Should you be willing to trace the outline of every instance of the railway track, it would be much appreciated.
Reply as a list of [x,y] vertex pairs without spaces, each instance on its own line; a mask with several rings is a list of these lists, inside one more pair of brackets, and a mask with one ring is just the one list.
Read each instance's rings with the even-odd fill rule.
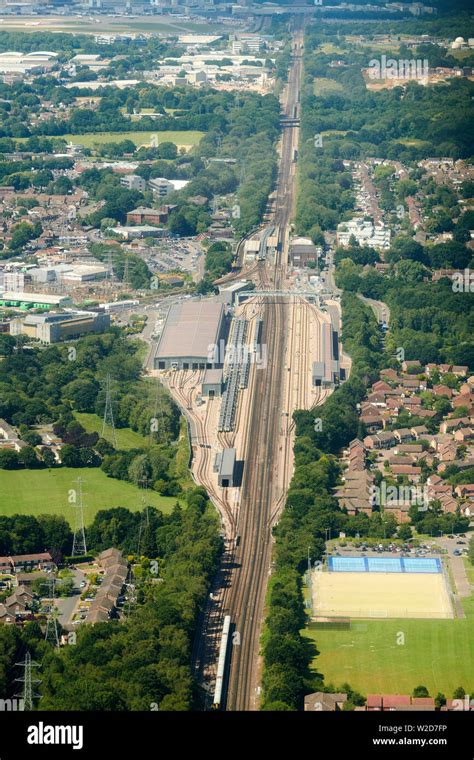
[[[235,554],[235,567],[228,599],[228,609],[235,627],[237,645],[233,646],[226,706],[228,710],[258,710],[259,646],[267,583],[271,560],[271,525],[284,503],[284,493],[278,493],[278,469],[281,462],[280,439],[280,411],[284,402],[285,384],[285,355],[289,306],[282,298],[271,302],[262,301],[263,331],[262,341],[267,345],[267,367],[255,373],[253,405],[248,428],[248,445],[245,452],[245,468],[242,486],[239,524],[237,529],[241,539]],[[256,272],[260,289],[281,289],[285,277],[289,223],[294,207],[294,171],[293,156],[298,137],[298,126],[290,126],[283,131],[280,167],[273,223],[278,232],[279,243],[273,267],[261,261]],[[290,68],[285,114],[292,114],[298,100],[301,78],[301,59],[296,55]],[[302,35],[296,35],[296,46],[300,44]]]

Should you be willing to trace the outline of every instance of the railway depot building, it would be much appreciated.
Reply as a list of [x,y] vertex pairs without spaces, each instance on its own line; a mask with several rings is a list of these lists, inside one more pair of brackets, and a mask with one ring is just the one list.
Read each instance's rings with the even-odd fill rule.
[[194,301],[175,304],[171,306],[154,356],[153,365],[154,369],[161,370],[175,369],[180,370],[214,369],[223,367],[225,342],[228,330],[228,321],[223,304],[212,301]]
[[339,359],[338,333],[334,330],[330,320],[322,322],[320,330],[321,353],[322,361],[313,362],[312,369],[312,382],[313,386],[325,388],[332,388],[338,384],[340,372]]

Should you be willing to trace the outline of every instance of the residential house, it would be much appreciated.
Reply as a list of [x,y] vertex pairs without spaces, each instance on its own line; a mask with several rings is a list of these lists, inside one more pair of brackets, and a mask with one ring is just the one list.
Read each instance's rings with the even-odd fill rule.
[[469,500],[470,501],[474,501],[474,484],[463,484],[456,486],[454,490],[458,497]]
[[397,439],[393,432],[388,431],[373,434],[366,436],[363,441],[364,445],[369,449],[385,449],[390,448],[397,443]]
[[342,711],[344,703],[347,701],[347,694],[343,693],[329,693],[317,692],[304,697],[304,711]]
[[451,399],[453,395],[453,391],[448,386],[439,384],[433,387],[432,392],[435,395],[441,397],[446,397],[447,399]]

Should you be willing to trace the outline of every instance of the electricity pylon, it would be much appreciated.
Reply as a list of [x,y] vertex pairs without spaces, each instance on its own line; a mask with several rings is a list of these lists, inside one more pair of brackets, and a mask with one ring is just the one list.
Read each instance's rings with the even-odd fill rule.
[[110,425],[112,434],[112,442],[115,448],[117,447],[117,443],[114,420],[112,403],[111,380],[110,372],[106,377],[106,397],[101,437],[104,439],[107,425]]
[[23,692],[15,696],[23,698],[23,711],[33,711],[33,698],[39,698],[40,695],[34,694],[32,688],[33,683],[40,684],[41,680],[32,677],[32,667],[40,667],[40,665],[32,660],[28,650],[25,655],[25,662],[15,663],[15,664],[24,668],[24,674],[23,678],[16,678],[15,680],[23,683]]
[[48,641],[58,648],[59,648],[59,636],[58,631],[57,610],[55,606],[55,587],[56,579],[52,576],[48,581],[48,594],[50,602],[49,603],[45,637],[45,641]]
[[82,480],[80,477],[76,481],[78,485],[78,497],[75,506],[75,524],[72,551],[72,556],[82,556],[87,554],[87,550],[84,524],[83,503]]

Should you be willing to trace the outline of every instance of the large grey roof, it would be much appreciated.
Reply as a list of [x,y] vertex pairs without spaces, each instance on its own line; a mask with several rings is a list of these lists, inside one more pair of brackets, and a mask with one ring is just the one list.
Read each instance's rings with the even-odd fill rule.
[[217,343],[224,309],[223,305],[212,301],[199,301],[174,304],[169,310],[156,354],[156,358],[190,357],[207,356],[209,352],[209,345]]

